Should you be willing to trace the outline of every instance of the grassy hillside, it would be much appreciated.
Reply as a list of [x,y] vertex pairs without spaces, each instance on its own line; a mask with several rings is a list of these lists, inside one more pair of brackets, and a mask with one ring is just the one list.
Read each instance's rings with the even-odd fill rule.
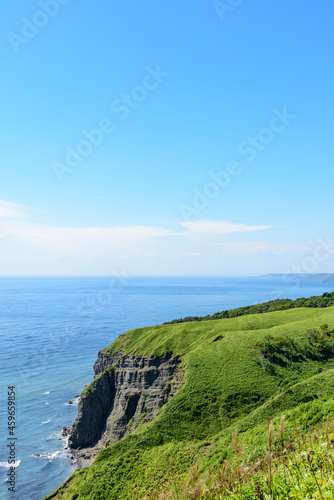
[[[199,498],[234,498],[238,499],[293,498],[297,490],[299,498],[321,498],[317,481],[328,481],[321,488],[325,498],[334,498],[334,487],[327,469],[321,469],[322,478],[313,477],[314,468],[308,460],[309,470],[299,471],[299,482],[304,481],[305,491],[297,488],[298,478],[291,473],[289,477],[284,467],[291,462],[291,471],[295,468],[295,461],[301,469],[300,454],[302,447],[313,446],[314,457],[325,451],[320,442],[323,432],[327,433],[327,442],[331,442],[331,423],[317,434],[309,431],[309,426],[316,426],[334,413],[334,340],[331,331],[334,327],[334,308],[301,308],[215,320],[172,324],[134,330],[122,335],[106,350],[112,353],[119,352],[148,356],[171,353],[175,356],[183,356],[185,385],[160,411],[154,422],[140,425],[135,432],[101,452],[92,466],[75,472],[67,482],[48,498],[68,500],[84,499]],[[301,436],[298,450],[292,442],[296,440],[295,427]],[[285,416],[283,438],[281,415]],[[273,419],[269,426],[268,439],[268,419]],[[331,452],[326,447],[327,459]],[[308,473],[307,481],[301,478]]]

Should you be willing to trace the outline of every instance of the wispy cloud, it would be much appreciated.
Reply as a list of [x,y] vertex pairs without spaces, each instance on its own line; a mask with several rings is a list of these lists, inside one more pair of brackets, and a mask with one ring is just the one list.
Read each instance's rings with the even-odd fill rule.
[[0,218],[24,218],[28,216],[29,216],[29,212],[28,208],[18,204],[11,202],[0,200]]
[[[259,273],[276,270],[279,261],[284,266],[298,255],[305,254],[310,250],[304,245],[286,242],[274,242],[262,241],[258,233],[272,227],[267,225],[250,225],[219,220],[201,220],[166,226],[160,225],[130,225],[107,227],[73,227],[53,226],[34,221],[32,214],[36,211],[14,203],[0,201],[0,231],[1,245],[0,274],[60,274],[81,275],[108,274],[108,270],[125,265],[131,270],[127,274],[187,274],[192,275],[212,273],[227,274],[234,272],[248,274],[250,269],[259,269]],[[256,240],[250,241],[250,235],[244,237],[248,241],[240,241],[242,233],[256,232]]]
[[145,226],[133,225],[121,227],[85,227],[81,228],[73,227],[55,227],[28,222],[18,221],[13,221],[7,224],[3,221],[2,226],[8,235],[20,240],[25,243],[57,252],[65,252],[71,254],[86,252],[95,253],[98,255],[105,254],[114,249],[147,243],[152,239],[170,235],[170,231],[154,226]]
[[204,220],[180,223],[186,231],[177,232],[157,226],[131,225],[115,227],[55,227],[32,222],[26,220],[6,220],[11,217],[17,219],[28,216],[26,211],[17,205],[3,203],[3,212],[2,227],[8,236],[28,244],[57,252],[65,252],[71,254],[86,251],[97,255],[106,254],[114,249],[126,248],[128,250],[144,247],[154,240],[158,240],[162,238],[176,237],[180,244],[190,236],[199,238],[199,244],[203,235],[209,236],[224,235],[232,233],[238,233],[268,229],[270,226],[253,226],[223,221]]
[[[162,238],[164,243],[172,249],[175,245],[175,237],[177,242],[176,248],[179,256],[198,256],[199,248],[185,249],[181,248],[190,236],[195,238],[199,247],[203,241],[203,235],[215,237],[232,233],[240,233],[267,229],[271,226],[263,225],[249,225],[227,221],[203,220],[175,224],[175,228],[181,225],[185,231],[176,231],[157,226],[133,225],[110,227],[56,227],[26,220],[29,213],[26,207],[10,202],[0,201],[1,228],[12,241],[24,243],[32,246],[67,255],[86,254],[100,256],[123,250],[127,253],[141,252],[143,254],[152,252],[152,243],[159,244]],[[241,252],[244,248],[242,243],[238,243],[236,248]],[[258,251],[266,244],[259,244]],[[172,237],[172,241],[167,241]]]
[[298,245],[294,243],[285,243],[253,241],[251,242],[229,242],[219,243],[218,245],[221,250],[214,255],[220,255],[226,257],[238,254],[241,255],[245,255],[250,253],[254,253],[260,255],[275,255],[298,254],[303,254],[309,250],[309,247],[302,245]]
[[198,234],[204,234],[223,235],[233,233],[238,233],[263,230],[271,228],[271,226],[265,225],[259,225],[255,226],[238,223],[233,223],[229,221],[205,220],[200,220],[196,221],[183,222],[179,224],[186,229],[187,229],[188,233],[193,235]]

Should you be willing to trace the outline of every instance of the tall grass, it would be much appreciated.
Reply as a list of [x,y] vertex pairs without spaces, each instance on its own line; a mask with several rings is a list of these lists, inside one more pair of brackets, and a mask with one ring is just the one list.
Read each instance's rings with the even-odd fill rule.
[[279,500],[296,498],[300,500],[323,499],[334,499],[334,420],[330,419],[315,428],[310,427],[307,432],[301,434],[297,427],[290,436],[285,436],[285,419],[283,415],[276,431],[272,421],[268,420],[268,442],[266,447],[253,453],[252,458],[235,430],[231,437],[231,443],[235,453],[230,459],[225,461],[220,469],[210,470],[201,474],[198,463],[184,479],[176,484],[171,475],[167,486],[159,491],[155,491],[143,499],[165,500],[169,499],[176,500],[198,499],[217,500],[228,498],[232,500]]

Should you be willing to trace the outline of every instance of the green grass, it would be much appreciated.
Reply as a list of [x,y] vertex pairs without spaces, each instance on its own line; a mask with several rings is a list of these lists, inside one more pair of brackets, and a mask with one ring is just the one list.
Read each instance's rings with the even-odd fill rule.
[[134,432],[100,453],[92,466],[75,472],[67,482],[48,498],[68,500],[81,499],[130,499],[153,498],[162,487],[171,492],[175,485],[184,483],[196,464],[200,479],[207,475],[209,470],[218,470],[226,460],[235,460],[235,451],[231,438],[236,429],[250,457],[255,457],[267,442],[267,420],[273,417],[275,426],[283,413],[286,417],[286,432],[289,437],[296,426],[305,433],[310,425],[315,425],[334,412],[334,357],[329,355],[323,359],[305,359],[283,365],[273,364],[270,370],[264,370],[254,355],[254,344],[263,342],[266,336],[280,337],[288,335],[297,343],[303,342],[307,331],[327,323],[330,329],[334,329],[334,307],[322,308],[297,308],[258,315],[247,315],[233,318],[196,322],[178,323],[133,330],[119,337],[106,351],[145,356],[159,356],[170,353],[174,356],[183,356],[182,364],[185,370],[185,383],[181,390],[161,409],[153,422],[140,425]]
[[232,436],[233,458],[224,461],[221,467],[214,469],[209,469],[206,473],[201,474],[199,463],[195,464],[184,478],[175,480],[171,471],[167,484],[151,492],[150,497],[161,500],[170,499],[207,499],[262,500],[269,499],[282,500],[295,498],[304,499],[333,499],[333,481],[334,423],[332,419],[328,419],[324,424],[318,425],[316,429],[311,428],[303,434],[297,429],[289,436],[285,429],[286,423],[283,415],[278,423],[268,421],[266,446],[252,457],[247,452],[247,447],[235,432]]

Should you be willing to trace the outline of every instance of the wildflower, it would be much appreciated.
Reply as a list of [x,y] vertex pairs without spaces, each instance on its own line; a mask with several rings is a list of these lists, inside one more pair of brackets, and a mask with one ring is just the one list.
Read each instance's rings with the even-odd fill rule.
[[327,443],[325,442],[321,444],[321,447],[327,446]]

